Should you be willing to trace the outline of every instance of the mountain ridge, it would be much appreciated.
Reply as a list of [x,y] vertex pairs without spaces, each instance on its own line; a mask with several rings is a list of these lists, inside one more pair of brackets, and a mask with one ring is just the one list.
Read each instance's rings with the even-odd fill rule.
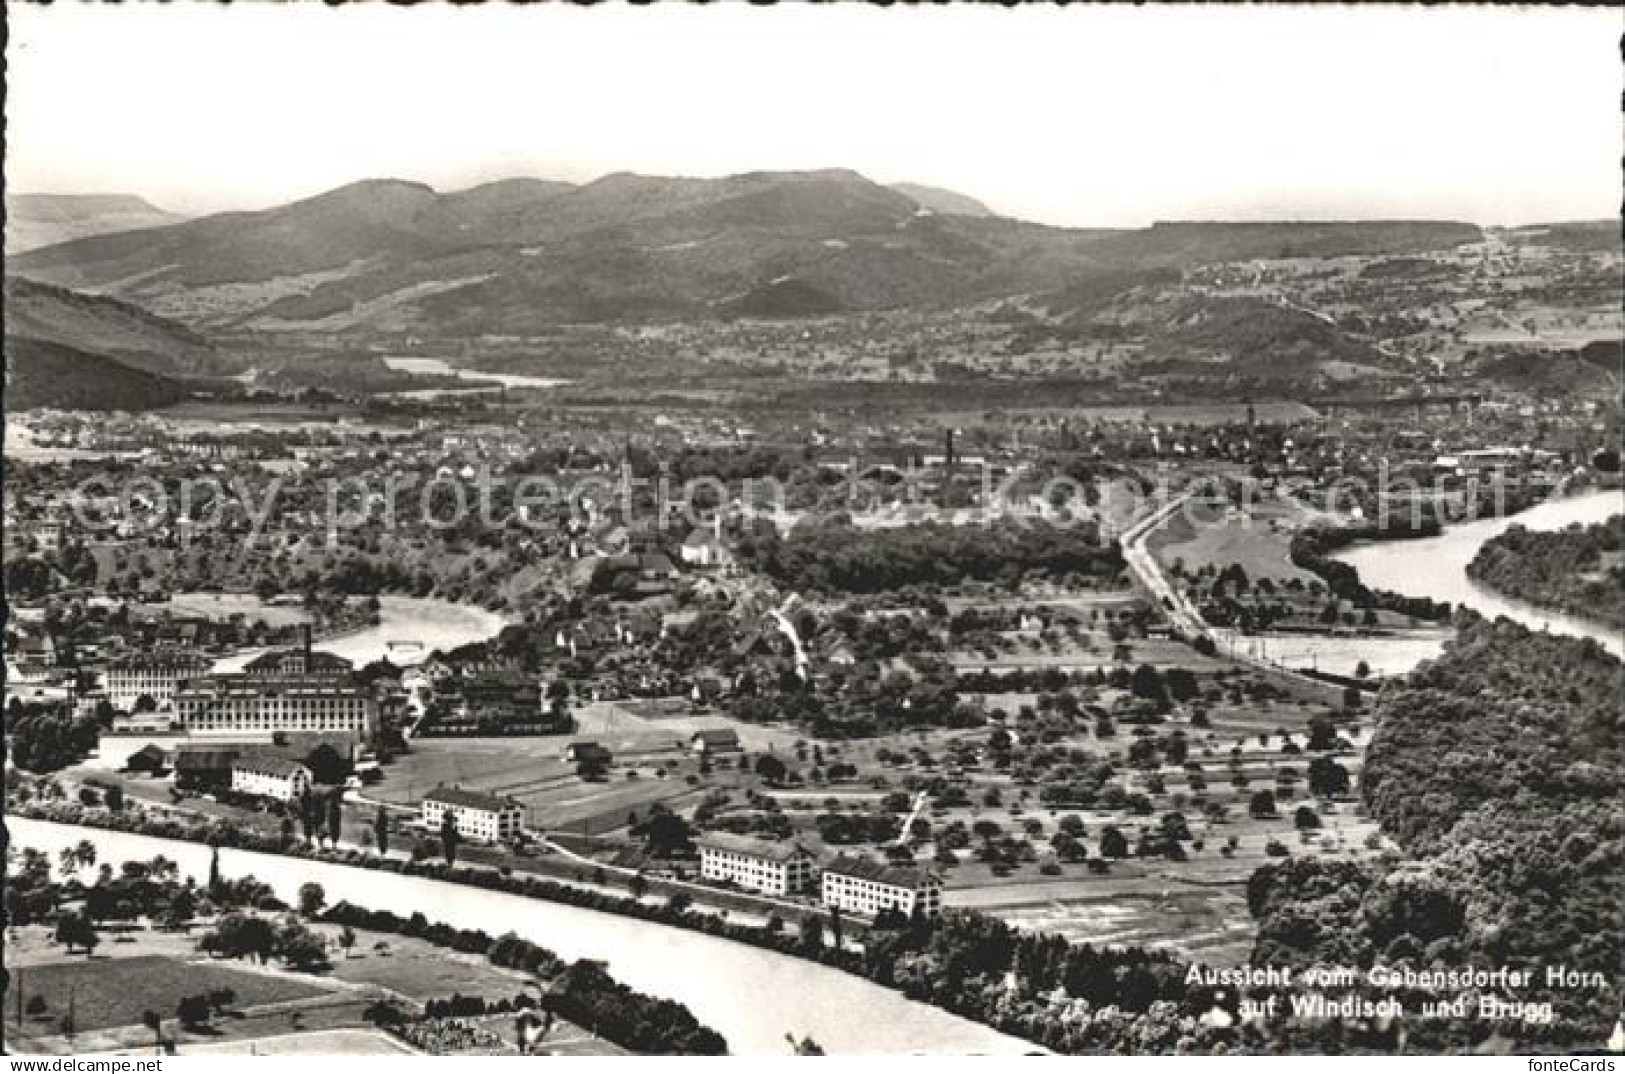
[[945,307],[1052,290],[1093,272],[1186,266],[1208,261],[1333,252],[1408,253],[1480,239],[1478,227],[1450,222],[1163,224],[1147,229],[1061,228],[1003,217],[926,210],[917,197],[837,168],[699,178],[616,172],[579,185],[524,178],[500,180],[445,194],[407,179],[368,179],[265,210],[218,214],[138,233],[92,236],[17,257],[14,270],[48,283],[115,295],[196,327],[321,332],[531,333],[562,323],[720,316],[739,312],[738,295],[767,296],[744,306],[794,316],[832,310]]
[[5,250],[8,256],[76,239],[114,232],[161,226],[182,221],[185,217],[159,208],[139,195],[124,193],[94,194],[8,193],[5,198]]
[[186,326],[110,296],[86,294],[8,274],[3,281],[6,335],[26,337],[112,358],[127,366],[160,376],[183,377],[218,375],[229,371],[229,365],[208,340]]
[[890,188],[911,198],[922,208],[929,211],[969,216],[986,217],[998,215],[983,202],[973,197],[955,191],[918,183],[901,182],[890,184]]

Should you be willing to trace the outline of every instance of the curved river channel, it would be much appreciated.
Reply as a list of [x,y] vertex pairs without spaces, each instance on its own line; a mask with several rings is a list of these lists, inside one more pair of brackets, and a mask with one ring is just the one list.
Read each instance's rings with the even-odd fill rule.
[[1484,542],[1517,524],[1531,530],[1558,530],[1577,522],[1585,526],[1625,512],[1625,492],[1617,489],[1592,492],[1546,502],[1511,516],[1479,520],[1449,527],[1438,537],[1362,544],[1343,551],[1335,557],[1357,569],[1364,585],[1412,596],[1423,596],[1471,608],[1490,618],[1506,616],[1533,629],[1593,638],[1616,655],[1625,656],[1625,637],[1600,622],[1542,609],[1494,592],[1469,578],[1465,570]]
[[[421,911],[429,920],[498,934],[510,930],[569,959],[604,959],[613,975],[636,990],[684,1002],[701,1022],[723,1034],[733,1055],[788,1055],[785,1033],[811,1037],[832,1054],[1018,1054],[1040,1050],[1033,1045],[826,966],[696,932],[601,912],[428,879],[224,848],[219,859],[224,876],[255,875],[291,904],[302,882],[321,883],[330,903],[345,899],[359,905],[406,915]],[[207,876],[210,850],[204,845],[21,818],[6,818],[12,841],[52,854],[85,838],[96,844],[100,861],[144,860],[161,854],[178,863],[184,875]]]
[[[386,658],[399,667],[422,663],[434,650],[446,651],[496,636],[509,621],[497,613],[477,607],[438,599],[385,594],[379,598],[379,624],[315,642],[314,648],[339,655],[360,666]],[[265,649],[244,650],[215,662],[215,672],[235,672]],[[219,598],[223,613],[249,610],[258,599],[251,596],[229,595]],[[194,602],[188,610],[209,612],[207,602]]]

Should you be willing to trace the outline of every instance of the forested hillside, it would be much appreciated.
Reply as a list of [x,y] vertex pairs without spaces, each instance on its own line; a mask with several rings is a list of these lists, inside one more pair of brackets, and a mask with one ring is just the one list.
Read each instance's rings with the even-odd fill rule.
[[175,380],[125,365],[113,359],[44,340],[9,336],[5,338],[6,375],[5,410],[16,411],[47,407],[60,409],[142,411],[163,407],[189,397],[189,389]]
[[1533,531],[1517,525],[1485,543],[1467,568],[1469,577],[1524,602],[1625,627],[1625,571],[1620,562],[1622,516],[1614,516],[1605,522],[1553,531]]
[[155,315],[137,306],[103,295],[85,293],[9,275],[4,282],[5,326],[7,336],[28,338],[111,358],[126,366],[164,377],[190,377],[226,375],[236,371],[229,359],[214,348],[209,341],[178,322]]
[[[1265,867],[1250,882],[1249,903],[1261,922],[1254,962],[1405,967],[1417,969],[1531,967],[1541,971],[1516,999],[1552,1001],[1558,1016],[1551,1025],[1490,1021],[1418,1023],[1411,1040],[1427,1047],[1599,1047],[1611,1031],[1619,1011],[1618,972],[1625,929],[1620,894],[1625,877],[1625,807],[1618,796],[1622,772],[1618,733],[1622,664],[1593,641],[1530,631],[1505,619],[1493,622],[1466,618],[1445,653],[1381,695],[1362,786],[1368,809],[1403,851],[1388,867],[1302,860]],[[1552,988],[1544,983],[1546,965],[1598,974],[1607,987]]]

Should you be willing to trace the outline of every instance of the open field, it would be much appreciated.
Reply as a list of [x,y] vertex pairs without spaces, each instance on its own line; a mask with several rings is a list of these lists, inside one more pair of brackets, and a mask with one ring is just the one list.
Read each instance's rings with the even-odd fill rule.
[[186,1048],[184,1054],[214,1056],[243,1055],[270,1056],[298,1055],[325,1056],[420,1054],[398,1039],[377,1029],[340,1028],[314,1031],[304,1031],[246,1040],[233,1040],[216,1043],[193,1044]]
[[[1222,824],[1208,824],[1199,808],[1175,809],[1188,819],[1194,840],[1186,845],[1187,860],[1175,863],[1159,858],[1123,858],[1112,861],[1106,874],[1093,873],[1083,864],[1059,864],[1059,875],[1045,876],[1031,863],[1001,876],[972,858],[945,870],[945,904],[992,913],[1021,928],[1056,933],[1091,943],[1164,947],[1219,964],[1242,962],[1251,948],[1253,923],[1245,903],[1245,881],[1259,866],[1276,859],[1265,849],[1273,840],[1294,856],[1314,855],[1356,859],[1370,853],[1362,841],[1377,828],[1362,817],[1329,814],[1329,808],[1349,809],[1310,799],[1283,803],[1276,819],[1248,818],[1245,797],[1228,788],[1204,798],[1226,804],[1230,814]],[[1131,818],[1105,810],[1057,810],[1000,819],[991,809],[977,812],[1006,831],[1021,831],[1020,821],[1041,817],[1046,830],[1032,839],[1043,857],[1058,814],[1082,817],[1091,858],[1098,857],[1098,834],[1109,824],[1117,827],[1133,846],[1143,830],[1155,830],[1161,809],[1153,816]],[[1306,841],[1293,827],[1293,812],[1299,803],[1316,807],[1327,827]]]
[[[372,1001],[370,997],[345,991],[310,1000],[256,1008],[249,1011],[233,1010],[196,1032],[180,1029],[170,1010],[162,1028],[166,1044],[173,1046],[178,1054],[190,1054],[196,1047],[234,1049],[246,1054],[260,1048],[261,1042],[303,1039],[304,1034],[346,1030],[364,1034],[362,1014]],[[28,1039],[22,1047],[35,1054],[74,1054],[116,1052],[151,1054],[154,1047],[153,1032],[140,1024],[78,1033],[71,1043],[59,1034]],[[398,1049],[377,1047],[377,1052],[392,1052]],[[353,1049],[361,1046],[360,1039],[350,1041]]]
[[[572,737],[549,736],[544,738],[453,739],[419,739],[410,753],[396,758],[385,770],[385,781],[368,791],[368,796],[393,805],[413,808],[433,787],[443,784],[514,797],[527,807],[526,824],[546,830],[567,828],[595,833],[623,825],[630,810],[644,811],[650,804],[698,796],[699,790],[685,783],[683,776],[698,773],[698,762],[668,745],[658,753],[630,753],[622,746],[604,780],[584,781],[560,755]],[[663,766],[668,774],[662,779],[656,771]],[[645,747],[656,744],[645,738]]]
[[[181,1054],[412,1054],[414,1049],[364,1023],[361,1011],[378,996],[394,996],[415,1011],[426,1001],[458,994],[496,1000],[521,995],[530,979],[523,973],[494,966],[482,957],[438,948],[422,940],[359,929],[349,958],[337,947],[338,927],[316,924],[329,941],[334,965],[322,976],[297,975],[244,962],[222,963],[200,957],[195,949],[200,929],[184,933],[131,928],[106,934],[100,955],[92,959],[68,958],[43,926],[22,927],[9,933],[8,960],[24,997],[43,996],[47,1013],[4,1027],[24,1051],[39,1053],[128,1051],[148,1054],[153,1048],[152,1032],[140,1023],[145,1010],[157,1011],[164,1019],[163,1032]],[[180,997],[223,987],[234,990],[237,998],[225,1014],[196,1030],[181,1029],[173,1015]],[[569,1022],[559,1022],[546,1044],[554,1054],[624,1054]],[[71,991],[77,1032],[72,1042],[62,1035],[59,1020],[67,1010]],[[508,1033],[506,1018],[497,1017],[492,1028],[506,1040]],[[7,993],[5,1011],[16,1010],[16,995]]]
[[201,616],[221,620],[240,614],[247,619],[257,619],[274,628],[310,622],[312,617],[306,610],[297,606],[268,604],[252,594],[216,592],[174,593],[165,603],[143,605],[143,610],[167,612],[177,617]]
[[782,729],[745,723],[719,714],[663,714],[664,705],[635,700],[586,704],[574,711],[579,729],[570,739],[592,739],[617,752],[653,751],[684,746],[695,732],[704,729],[730,728],[736,731],[744,748],[750,752],[787,747],[800,736]]
[[943,598],[943,603],[951,615],[969,609],[989,611],[1030,607],[1052,608],[1070,611],[1086,619],[1092,611],[1124,612],[1145,604],[1145,598],[1130,590],[1092,593],[1057,593],[1053,595],[1042,594],[1042,587],[1035,586],[1036,594],[1029,596],[1002,598],[988,596],[948,596]]
[[1277,509],[1250,517],[1216,519],[1199,525],[1179,511],[1151,537],[1150,545],[1158,560],[1169,565],[1182,560],[1186,573],[1195,574],[1206,566],[1221,571],[1230,564],[1240,565],[1250,579],[1270,578],[1280,583],[1296,579],[1305,583],[1318,580],[1314,575],[1292,564],[1289,557],[1293,519]]
[[1230,630],[1216,629],[1214,635],[1223,653],[1235,652],[1269,660],[1283,667],[1294,669],[1306,668],[1348,676],[1355,675],[1362,663],[1373,676],[1396,675],[1410,671],[1423,660],[1437,656],[1451,633],[1448,629],[1423,627],[1416,629],[1400,629],[1372,635],[1353,635],[1268,633],[1259,635],[1239,635]]
[[[633,702],[588,704],[575,711],[579,729],[567,736],[485,738],[421,738],[385,768],[385,780],[367,795],[393,805],[414,808],[424,795],[442,783],[516,798],[527,807],[527,824],[545,830],[570,830],[596,834],[624,825],[630,811],[642,812],[656,802],[675,808],[693,804],[704,792],[704,782],[692,786],[687,780],[700,774],[700,761],[686,751],[686,742],[695,731],[711,728],[735,728],[747,753],[766,751],[789,752],[800,737],[785,730],[747,724],[718,715],[647,716],[638,711],[657,712],[656,706]],[[615,758],[604,780],[585,782],[562,756],[571,741],[594,740],[610,749]]]
[[611,779],[602,783],[578,782],[575,787],[563,786],[548,792],[532,792],[522,796],[530,823],[546,830],[599,834],[626,826],[633,811],[641,815],[657,802],[676,812],[695,806],[704,795],[704,789],[671,779],[641,778],[633,781]]
[[574,770],[562,760],[562,753],[570,739],[559,736],[502,738],[428,738],[413,740],[410,751],[394,758],[385,768],[385,780],[367,793],[384,801],[413,806],[429,791],[441,783],[496,793],[532,782],[563,778]]
[[[171,1020],[182,997],[227,987],[236,993],[235,1011],[251,1014],[255,1009],[329,997],[335,992],[312,979],[274,972],[251,972],[204,959],[187,961],[171,955],[145,954],[124,958],[98,957],[30,966],[12,985],[23,994],[25,1006],[36,995],[46,1000],[46,1014],[9,1026],[18,1040],[61,1037],[58,1021],[70,1008],[70,995],[76,1029],[81,1033],[131,1026],[150,1036],[140,1024],[145,1011],[152,1010]],[[228,1018],[210,1035],[241,1029],[241,1025]],[[7,992],[7,1010],[16,1010],[17,994]]]
[[[1254,924],[1246,909],[1244,892],[1241,888],[1182,890],[1176,886],[1154,893],[1126,894],[1098,902],[1082,902],[1061,897],[1047,904],[1033,903],[1022,905],[990,905],[982,907],[1022,929],[1062,935],[1070,940],[1104,946],[1136,946],[1169,949],[1214,965],[1244,964],[1253,946]],[[950,904],[965,905],[952,898]]]
[[337,949],[336,940],[340,930],[330,925],[315,925],[333,944],[333,979],[354,985],[372,986],[410,998],[420,1004],[428,999],[450,997],[453,993],[496,999],[518,995],[530,979],[525,974],[497,967],[481,956],[447,950],[417,939],[356,929],[356,941],[349,958]]

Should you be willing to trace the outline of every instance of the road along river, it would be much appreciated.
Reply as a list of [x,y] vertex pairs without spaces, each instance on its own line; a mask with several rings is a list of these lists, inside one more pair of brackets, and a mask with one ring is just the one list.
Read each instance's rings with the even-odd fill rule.
[[[1335,557],[1357,569],[1364,585],[1412,596],[1427,597],[1469,607],[1490,618],[1507,616],[1533,629],[1593,638],[1614,654],[1625,657],[1625,637],[1603,624],[1571,615],[1549,611],[1501,595],[1468,578],[1466,568],[1484,542],[1517,524],[1532,530],[1557,530],[1574,523],[1591,524],[1625,512],[1625,491],[1605,490],[1552,500],[1507,517],[1485,519],[1449,527],[1437,537],[1361,544],[1342,551]],[[1419,658],[1437,655],[1437,648]]]
[[[811,1037],[832,1054],[1018,1054],[1040,1050],[1032,1045],[827,966],[695,932],[602,912],[428,879],[232,849],[220,850],[221,874],[233,878],[251,874],[270,885],[284,901],[295,902],[299,885],[313,881],[323,886],[330,904],[342,900],[403,915],[421,911],[429,920],[496,934],[511,931],[571,959],[605,959],[612,975],[637,990],[685,1003],[700,1021],[724,1035],[734,1055],[787,1055],[786,1033]],[[182,873],[201,878],[208,874],[210,850],[204,845],[22,818],[6,818],[12,842],[52,854],[87,838],[96,846],[99,861],[145,860],[161,854],[179,863]]]

